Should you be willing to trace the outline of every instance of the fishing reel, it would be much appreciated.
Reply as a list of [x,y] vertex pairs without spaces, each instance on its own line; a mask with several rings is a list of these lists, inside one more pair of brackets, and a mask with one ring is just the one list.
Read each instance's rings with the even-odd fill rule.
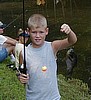
[[20,65],[19,64],[19,69],[20,73],[27,74],[27,70],[25,66],[24,65],[24,64]]

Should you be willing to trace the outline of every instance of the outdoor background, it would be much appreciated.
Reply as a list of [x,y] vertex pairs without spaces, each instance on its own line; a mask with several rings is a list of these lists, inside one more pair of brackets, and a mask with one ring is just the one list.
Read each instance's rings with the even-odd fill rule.
[[[74,45],[74,49],[78,57],[78,63],[76,68],[74,68],[73,76],[71,77],[78,79],[82,80],[82,81],[87,83],[88,79],[90,75],[91,65],[91,0],[59,0],[58,4],[57,2],[56,4],[56,0],[45,0],[45,4],[43,5],[37,5],[37,1],[35,0],[25,0],[25,28],[27,28],[27,23],[28,19],[32,14],[36,13],[40,13],[44,15],[47,19],[48,20],[49,34],[47,37],[48,42],[49,41],[52,41],[56,39],[61,39],[65,37],[67,35],[63,35],[59,30],[60,30],[60,26],[64,23],[67,23],[72,29],[76,34],[78,39],[77,43]],[[15,38],[17,37],[17,33],[18,29],[23,27],[23,18],[22,13],[23,15],[23,9],[22,0],[0,0],[0,19],[3,23],[7,24],[7,28],[6,26],[4,34],[5,35]],[[68,48],[66,49],[58,52],[58,62],[57,60],[58,66],[58,74],[62,73],[65,77],[66,73],[66,66],[65,61],[63,61],[64,58]]]

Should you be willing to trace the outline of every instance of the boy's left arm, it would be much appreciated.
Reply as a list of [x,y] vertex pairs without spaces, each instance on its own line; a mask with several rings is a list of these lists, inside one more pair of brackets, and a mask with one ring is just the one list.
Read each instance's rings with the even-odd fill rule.
[[61,50],[67,48],[69,46],[74,45],[72,44],[76,43],[77,39],[76,35],[67,24],[63,24],[61,27],[60,31],[64,34],[64,33],[67,34],[67,38],[62,40],[56,40],[52,42],[52,46],[55,54],[56,53],[57,53],[58,50]]

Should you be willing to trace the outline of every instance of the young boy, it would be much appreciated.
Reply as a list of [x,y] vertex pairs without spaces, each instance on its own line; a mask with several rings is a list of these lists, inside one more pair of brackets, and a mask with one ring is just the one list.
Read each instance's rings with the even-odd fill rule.
[[14,48],[16,44],[17,41],[9,37],[5,36],[2,35],[4,31],[5,24],[3,24],[0,20],[0,62],[1,62],[7,58],[9,54],[10,55],[12,53],[14,53]]
[[[56,40],[52,42],[45,41],[45,39],[48,34],[47,22],[45,17],[43,15],[39,14],[34,14],[29,18],[28,23],[29,30],[30,36],[30,38],[32,42],[27,46],[25,51],[26,51],[26,59],[27,75],[20,73],[20,75],[18,77],[21,83],[26,83],[26,100],[60,100],[60,95],[58,90],[57,77],[57,69],[56,58],[56,54],[58,51],[68,47],[69,46],[73,44],[77,41],[77,38],[75,34],[70,28],[67,24],[63,24],[60,29],[60,31],[66,34],[67,34],[67,38],[62,40]],[[22,56],[23,54],[24,52],[22,52]],[[24,59],[24,56],[23,57]]]

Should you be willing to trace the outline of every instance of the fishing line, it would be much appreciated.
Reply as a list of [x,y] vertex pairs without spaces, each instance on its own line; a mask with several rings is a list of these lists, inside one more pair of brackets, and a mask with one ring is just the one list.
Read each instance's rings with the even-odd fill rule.
[[[8,28],[10,25],[11,25],[24,14],[22,12],[20,15],[8,24],[6,26],[4,29]],[[28,10],[25,10],[26,13]]]

